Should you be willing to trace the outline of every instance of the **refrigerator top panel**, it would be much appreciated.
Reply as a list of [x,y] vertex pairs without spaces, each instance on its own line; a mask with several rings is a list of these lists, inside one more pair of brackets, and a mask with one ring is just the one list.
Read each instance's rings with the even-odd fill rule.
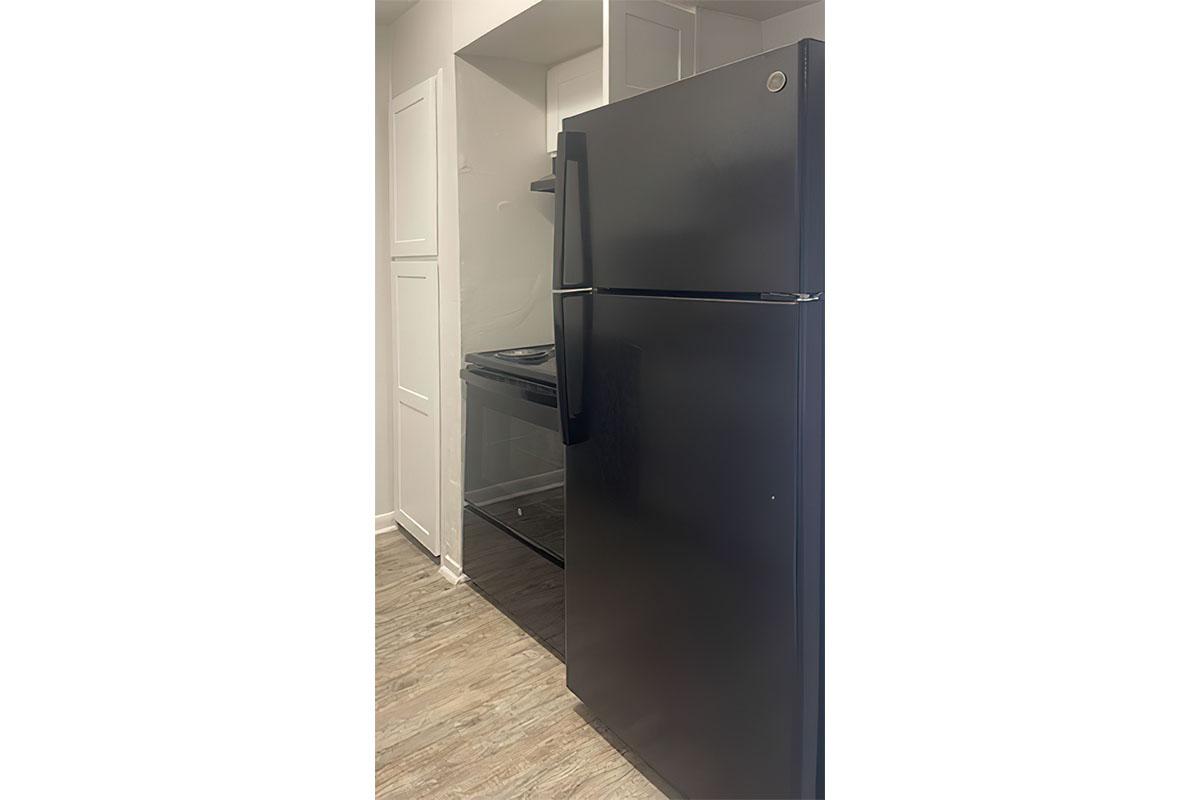
[[822,292],[823,288],[823,42],[807,39],[566,119],[558,153],[555,288],[564,289],[582,287],[672,293]]

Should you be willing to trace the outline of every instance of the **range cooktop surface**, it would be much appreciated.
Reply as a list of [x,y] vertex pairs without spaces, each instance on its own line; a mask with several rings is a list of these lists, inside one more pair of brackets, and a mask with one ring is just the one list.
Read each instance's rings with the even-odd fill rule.
[[554,344],[545,344],[526,347],[481,352],[468,354],[465,358],[465,362],[496,372],[532,381],[548,386],[557,387],[557,379]]

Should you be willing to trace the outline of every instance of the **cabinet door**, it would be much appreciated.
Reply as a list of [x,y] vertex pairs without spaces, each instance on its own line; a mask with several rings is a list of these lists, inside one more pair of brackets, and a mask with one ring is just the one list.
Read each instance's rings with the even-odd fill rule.
[[695,15],[676,7],[652,0],[610,0],[608,21],[609,49],[607,102],[614,102],[692,75],[695,70]]
[[396,464],[396,521],[434,554],[439,552],[438,520],[439,494],[438,281],[436,261],[392,261],[392,295]]
[[547,72],[546,102],[547,106],[547,152],[554,153],[557,148],[557,135],[561,128],[561,119],[590,110],[604,104],[602,85],[602,47],[553,66]]
[[391,256],[398,257],[437,255],[437,155],[436,132],[436,75],[395,97],[390,102],[390,220]]

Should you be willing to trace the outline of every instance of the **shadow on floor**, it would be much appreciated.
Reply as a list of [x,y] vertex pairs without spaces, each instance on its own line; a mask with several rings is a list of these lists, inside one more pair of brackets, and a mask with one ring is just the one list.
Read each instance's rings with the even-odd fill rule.
[[539,631],[527,624],[527,618],[517,616],[509,612],[509,607],[499,601],[474,583],[474,581],[468,580],[464,584],[477,595],[481,597],[533,639],[549,653],[565,665],[565,656],[556,644],[556,642],[543,637]]
[[433,564],[435,568],[440,566],[440,561],[438,557],[433,555],[430,551],[402,526],[397,523],[397,530],[388,532],[393,535],[399,535],[408,541],[416,550]]
[[576,703],[574,711],[579,716],[633,767],[662,793],[673,800],[686,800],[685,796],[668,782],[647,763],[638,756],[588,709],[583,703]]

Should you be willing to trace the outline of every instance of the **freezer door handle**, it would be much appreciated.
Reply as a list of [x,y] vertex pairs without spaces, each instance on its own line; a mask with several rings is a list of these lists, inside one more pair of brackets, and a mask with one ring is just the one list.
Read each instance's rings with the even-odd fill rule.
[[581,132],[563,131],[558,134],[558,146],[555,173],[555,196],[554,241],[552,289],[564,289],[586,287],[591,285],[590,238],[588,219],[588,187],[585,134]]
[[593,295],[589,292],[553,293],[554,326],[558,380],[558,406],[563,444],[569,446],[587,440],[586,410],[582,403],[585,393],[586,370],[591,337]]

